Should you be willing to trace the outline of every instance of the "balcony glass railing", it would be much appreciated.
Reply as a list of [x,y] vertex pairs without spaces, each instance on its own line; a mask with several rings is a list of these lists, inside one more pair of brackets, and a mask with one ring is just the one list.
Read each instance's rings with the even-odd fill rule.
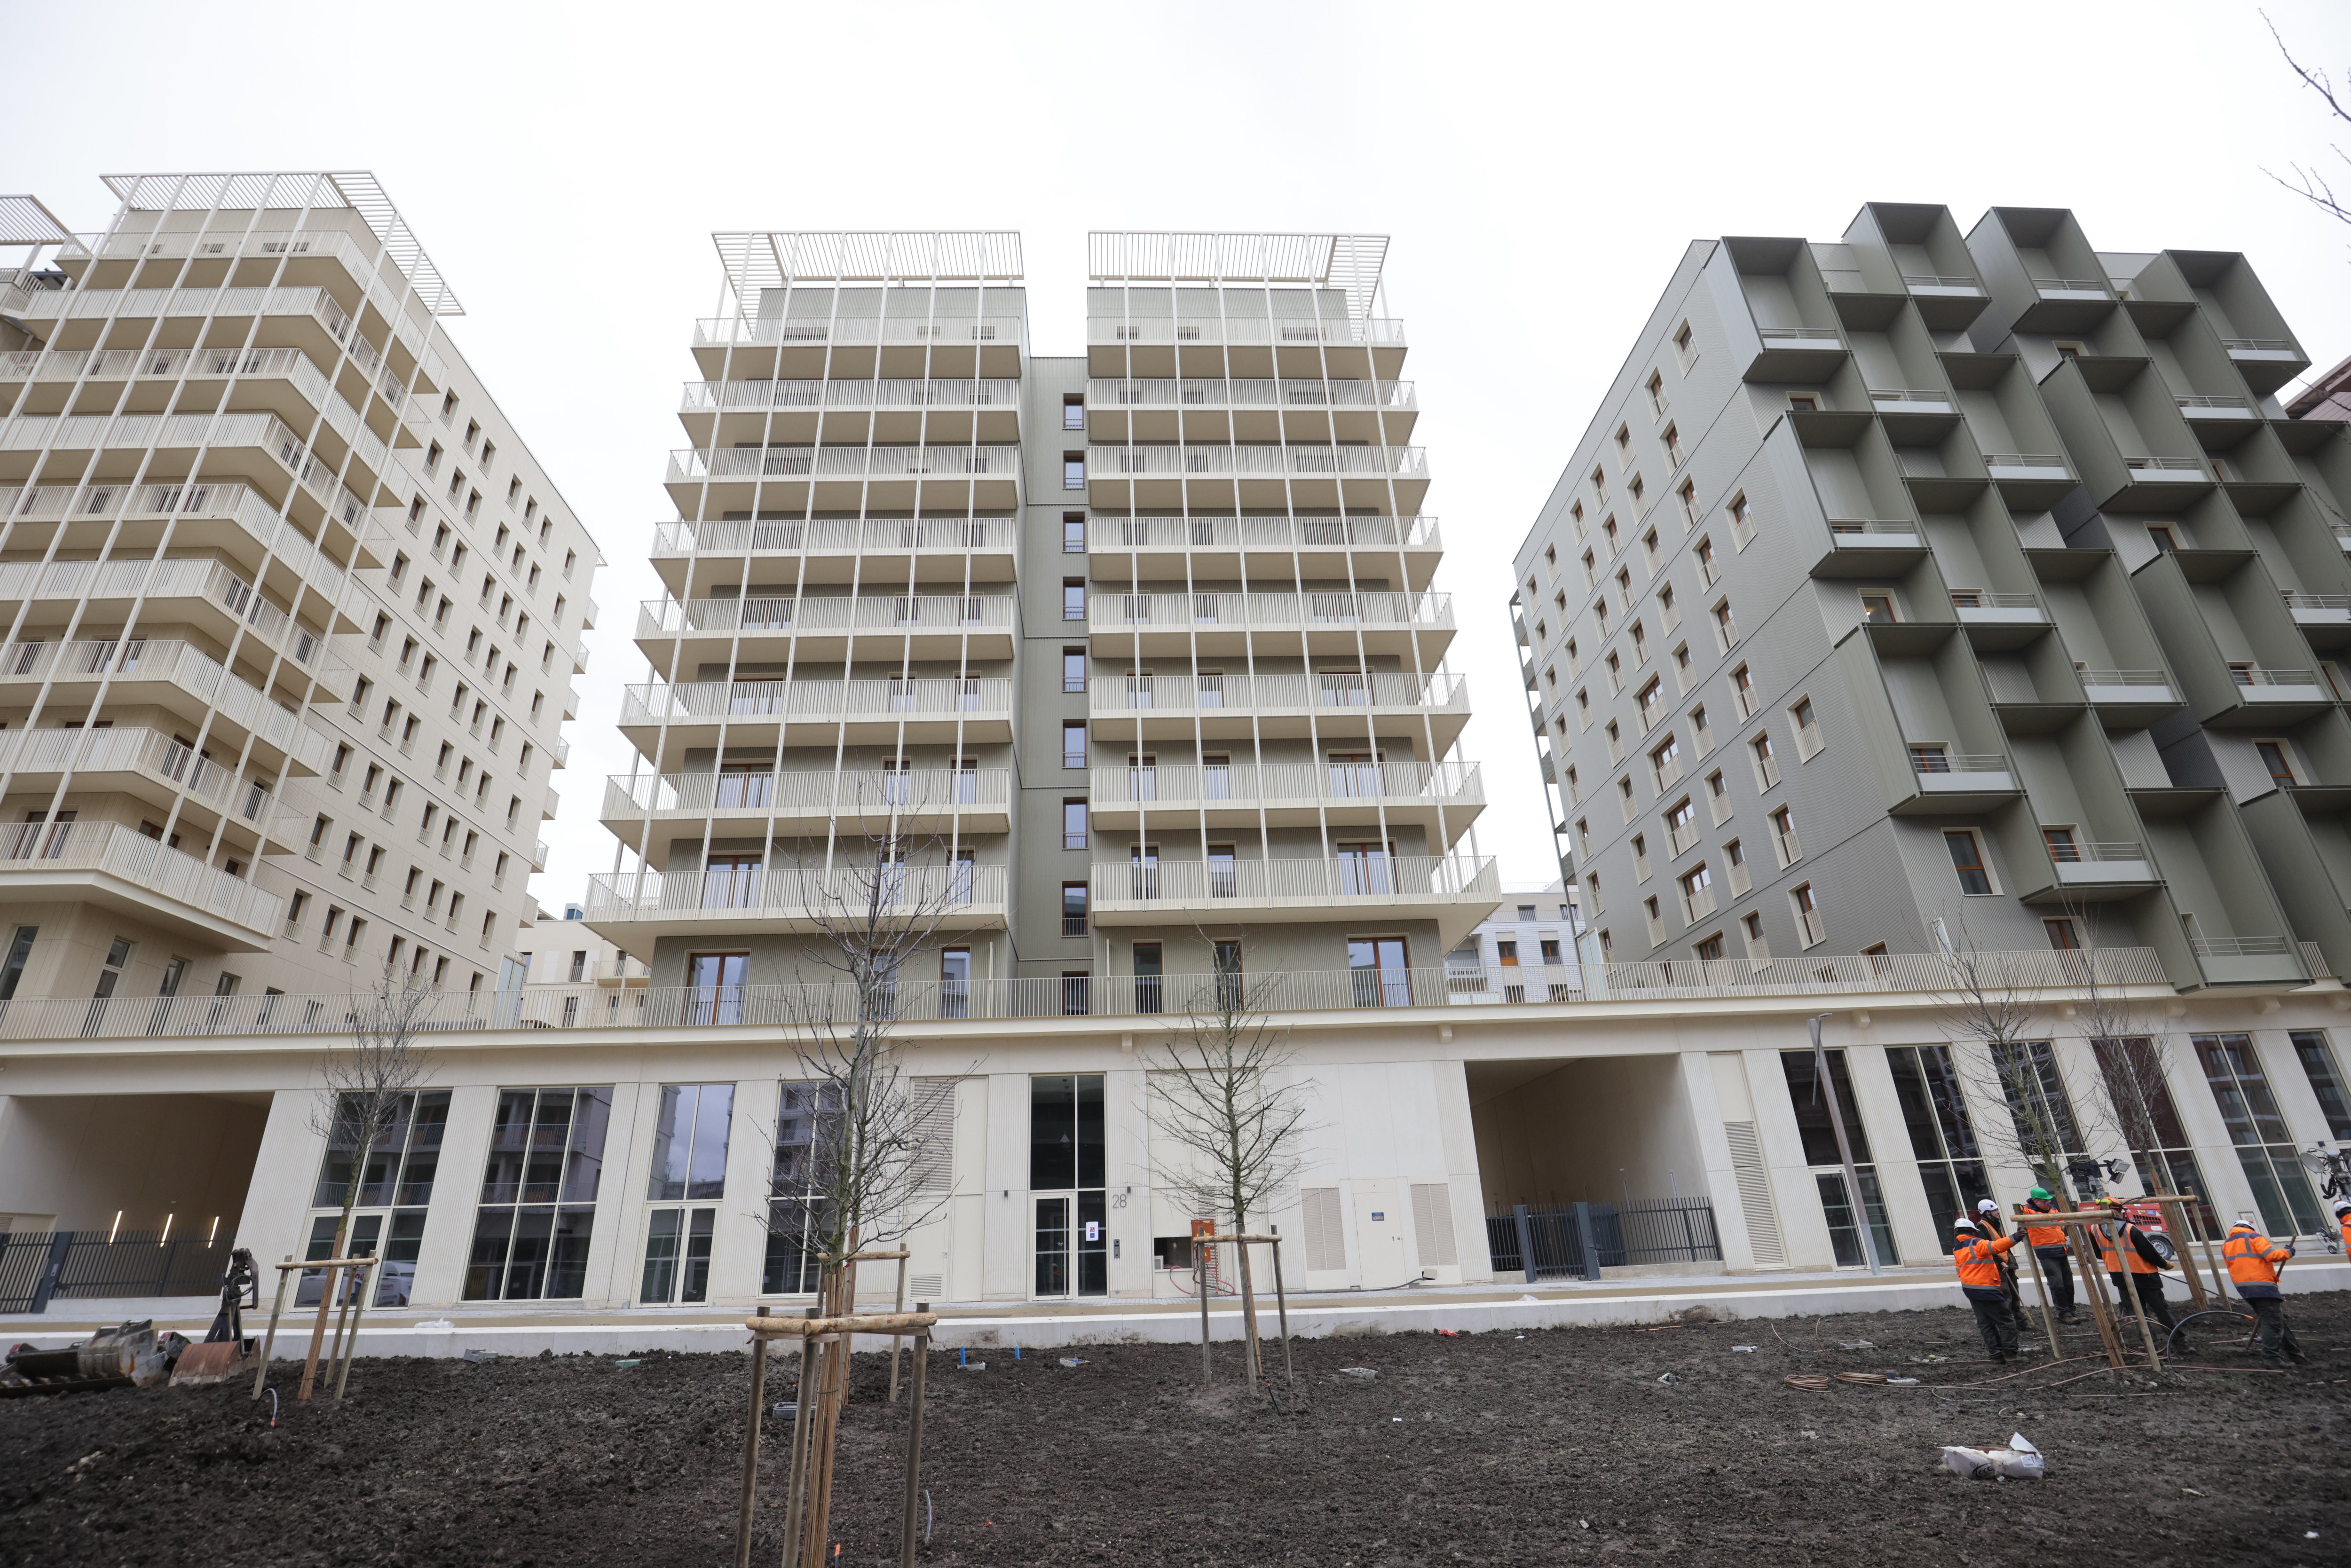
[[1359,446],[1286,444],[1268,446],[1213,445],[1142,446],[1095,445],[1088,449],[1085,472],[1090,480],[1128,477],[1251,477],[1272,478],[1356,477],[1426,478],[1425,449],[1415,446]]
[[1141,317],[1090,316],[1087,340],[1093,345],[1163,345],[1299,346],[1325,344],[1400,348],[1406,345],[1404,322],[1394,319],[1332,319],[1304,318]]
[[680,413],[807,408],[968,408],[995,407],[1019,409],[1021,385],[1018,380],[923,379],[788,380],[701,382],[684,383]]
[[1227,802],[1250,807],[1289,802],[1323,806],[1349,800],[1369,804],[1432,801],[1448,804],[1474,804],[1484,800],[1479,767],[1476,763],[1331,763],[1323,767],[1303,764],[1203,766],[1097,767],[1091,771],[1090,798],[1095,806],[1160,805],[1190,809]]
[[676,450],[671,453],[668,483],[788,477],[813,478],[1019,476],[1021,449],[1017,444],[971,446],[791,446]]
[[1003,808],[1008,801],[1008,769],[907,768],[702,773],[609,777],[604,800],[605,817],[695,815],[720,812],[771,813],[778,816],[847,811],[859,813],[946,811],[963,808]]
[[696,322],[695,347],[735,345],[909,345],[943,346],[998,344],[1018,349],[1025,343],[1025,318],[1016,315],[896,318],[845,317],[837,319],[796,317],[749,319],[732,317],[704,319]]
[[1178,714],[1230,710],[1242,714],[1279,710],[1399,708],[1467,712],[1466,681],[1458,675],[1417,675],[1396,672],[1350,673],[1327,672],[1316,674],[1099,676],[1089,678],[1089,710],[1095,715],[1158,711]]
[[1086,395],[1089,407],[1218,407],[1416,409],[1415,382],[1364,380],[1287,380],[1261,379],[1097,378],[1089,382]]
[[749,553],[852,553],[910,550],[937,550],[961,553],[1009,551],[1016,528],[1013,519],[1003,517],[973,518],[735,520],[662,523],[656,528],[652,558],[669,559],[691,555],[737,555]]
[[1003,679],[935,677],[914,679],[705,682],[634,685],[624,687],[621,723],[629,724],[709,722],[723,720],[788,719],[794,723],[893,716],[1006,716],[1010,711],[1012,682]]
[[1437,518],[1430,516],[1277,517],[1225,517],[1092,518],[1088,525],[1088,549],[1101,553],[1140,550],[1246,549],[1280,551],[1342,549],[1435,550],[1442,548]]
[[1265,629],[1332,626],[1451,628],[1454,623],[1450,595],[1440,593],[1181,593],[1124,594],[1095,592],[1087,599],[1087,620],[1091,630],[1109,631],[1125,628],[1206,628]]
[[958,864],[899,865],[880,875],[866,868],[805,868],[735,865],[677,873],[621,873],[591,876],[586,903],[589,921],[672,920],[703,915],[717,919],[854,919],[868,906],[949,919],[959,910],[1002,908],[1007,898],[1008,866],[966,862]]
[[778,635],[875,632],[1008,631],[1012,623],[1014,601],[1010,595],[839,595],[823,597],[642,601],[636,633],[641,638],[687,632],[717,635],[766,633]]
[[1499,899],[1499,884],[1491,857],[1342,856],[1332,858],[1097,862],[1090,870],[1093,908],[1103,912],[1134,905],[1280,903],[1328,900],[1413,898],[1459,903]]

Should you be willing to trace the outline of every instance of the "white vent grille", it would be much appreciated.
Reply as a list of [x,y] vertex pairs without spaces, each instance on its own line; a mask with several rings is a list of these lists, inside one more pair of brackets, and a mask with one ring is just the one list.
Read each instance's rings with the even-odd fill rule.
[[1346,1266],[1340,1190],[1335,1187],[1308,1187],[1301,1190],[1305,1230],[1305,1268],[1310,1271],[1343,1271]]
[[937,1274],[914,1274],[909,1276],[909,1289],[914,1299],[935,1301],[944,1296],[944,1276]]
[[1456,1265],[1458,1259],[1449,1194],[1449,1183],[1413,1184],[1411,1192],[1418,1265],[1423,1268]]

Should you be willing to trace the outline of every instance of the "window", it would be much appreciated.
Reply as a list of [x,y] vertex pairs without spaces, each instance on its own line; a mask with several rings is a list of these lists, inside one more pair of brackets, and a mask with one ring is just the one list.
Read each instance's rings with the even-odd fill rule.
[[1726,779],[1722,770],[1718,769],[1708,774],[1705,780],[1711,819],[1717,826],[1729,819],[1733,811],[1728,794]]
[[1654,785],[1661,791],[1682,776],[1682,768],[1677,738],[1669,735],[1661,744],[1651,749],[1648,755]]
[[[333,1212],[314,1215],[306,1259],[329,1256],[342,1207],[356,1178],[356,1208],[353,1217],[344,1255],[376,1254],[382,1258],[373,1303],[379,1306],[405,1305],[410,1298],[428,1207],[434,1189],[450,1094],[446,1090],[400,1094],[390,1130],[362,1155],[348,1100],[339,1104],[310,1207]],[[303,1278],[297,1301],[316,1304],[325,1288],[321,1274]]]
[[1064,648],[1062,653],[1063,671],[1063,689],[1065,694],[1083,695],[1087,690],[1088,657],[1086,650],[1080,648]]
[[1348,958],[1353,982],[1354,1006],[1363,1007],[1396,1007],[1412,1005],[1411,979],[1406,961],[1406,944],[1403,937],[1364,937],[1348,939]]
[[1063,970],[1061,977],[1061,1013],[1070,1016],[1084,1016],[1089,1012],[1090,970]]
[[2069,361],[2086,356],[2090,351],[2083,342],[2074,340],[2058,340],[2053,345],[2061,361]]
[[1948,774],[1952,771],[1948,747],[1939,743],[1916,743],[1908,746],[1914,772],[1920,775]]
[[1739,636],[1731,609],[1726,597],[1714,605],[1710,613],[1719,652],[1726,653],[1737,643]]
[[1635,813],[1634,788],[1629,776],[1617,779],[1621,812],[1625,821],[1631,822]]
[[1644,905],[1647,939],[1652,946],[1663,940],[1665,929],[1659,900],[1654,896],[1644,899]]
[[1792,821],[1792,808],[1783,805],[1771,812],[1769,819],[1773,836],[1775,851],[1782,867],[1792,864],[1802,856],[1802,849]]
[[1789,899],[1802,946],[1808,948],[1825,940],[1825,925],[1811,883],[1804,883],[1790,891]]
[[1587,591],[1595,585],[1598,580],[1596,558],[1593,550],[1587,549],[1581,558],[1581,564],[1583,570],[1585,587]]
[[1703,537],[1692,549],[1691,553],[1698,565],[1703,583],[1709,586],[1719,580],[1719,566],[1709,537]]
[[747,972],[747,953],[707,953],[688,955],[686,967],[688,1022],[699,1026],[739,1023],[742,1019],[742,1004]]
[[2270,1235],[2280,1236],[2320,1234],[2326,1227],[2294,1141],[2273,1097],[2250,1036],[2243,1034],[2192,1035],[2192,1043]]
[[1082,768],[1086,767],[1088,756],[1087,726],[1081,721],[1064,722],[1063,765],[1065,768]]
[[1888,625],[1896,623],[1897,620],[1894,597],[1888,592],[1865,592],[1860,595],[1861,619],[1864,625]]
[[1062,550],[1064,554],[1080,555],[1087,554],[1086,520],[1083,513],[1064,513],[1063,517]]
[[2082,845],[2077,840],[2074,829],[2069,826],[2044,826],[2040,830],[2053,862],[2059,863],[2079,863],[2082,860]]
[[1601,889],[1601,880],[1597,873],[1589,873],[1585,878],[1589,897],[1590,912],[1595,915],[1604,911]]
[[1724,844],[1722,852],[1728,869],[1728,877],[1732,895],[1737,898],[1747,893],[1751,885],[1751,873],[1743,850],[1743,842],[1740,840],[1734,839]]
[[2282,786],[2293,786],[2298,782],[2283,740],[2256,740],[2254,747],[2273,783]]
[[1696,811],[1691,797],[1683,796],[1666,810],[1663,817],[1676,855],[1685,852],[1697,842]]
[[1687,644],[1684,643],[1674,648],[1671,657],[1677,678],[1677,691],[1687,692],[1695,682],[1695,664]]
[[1752,961],[1767,961],[1770,956],[1769,945],[1763,930],[1761,916],[1759,913],[1750,912],[1740,918],[1740,927],[1747,957]]
[[1086,428],[1085,405],[1083,394],[1065,394],[1063,399],[1064,430],[1081,431]]
[[1084,454],[1081,452],[1065,452],[1063,455],[1064,476],[1063,486],[1066,490],[1083,490],[1086,486],[1085,460]]
[[2220,1233],[2208,1188],[2172,1096],[2166,1056],[2147,1036],[2095,1039],[2091,1041],[2124,1141],[2145,1190],[2188,1194],[2199,1200],[2194,1205],[2209,1236]]
[[1653,873],[1646,836],[1642,834],[1635,834],[1629,843],[1633,854],[1636,879],[1646,881]]
[[2043,918],[2044,933],[2052,949],[2062,951],[2078,950],[2081,946],[2074,919],[2064,917]]
[[1642,686],[1635,697],[1645,729],[1653,726],[1661,715],[1662,695],[1662,683],[1660,678],[1653,677]]
[[1661,372],[1653,371],[1645,385],[1653,417],[1662,417],[1668,405],[1664,387]]
[[2171,528],[2158,525],[2149,525],[2147,529],[2147,537],[2158,554],[2168,555],[2176,554],[2179,548],[2177,538]]
[[1623,690],[1623,667],[1620,655],[1613,651],[1604,659],[1604,665],[1607,673],[1611,695],[1620,694]]
[[463,1294],[465,1300],[581,1298],[611,1111],[610,1087],[501,1089],[495,1117]]
[[1672,339],[1677,353],[1679,369],[1686,373],[1697,356],[1693,330],[1686,319],[1675,330]]
[[1636,665],[1646,662],[1648,655],[1646,629],[1642,622],[1637,621],[1631,624],[1628,633],[1631,639],[1634,652],[1634,661]]
[[1708,869],[1703,862],[1678,877],[1677,883],[1681,894],[1683,917],[1686,923],[1692,923],[1711,914],[1717,906]]
[[1629,427],[1621,424],[1614,435],[1614,440],[1618,457],[1620,468],[1628,467],[1633,456]]
[[1758,734],[1750,740],[1749,748],[1759,789],[1770,789],[1779,783],[1779,774],[1769,734]]
[[1087,815],[1088,802],[1083,799],[1066,799],[1063,802],[1063,848],[1068,851],[1087,849],[1089,841]]
[[1082,937],[1089,932],[1087,919],[1089,886],[1085,882],[1065,882],[1062,885],[1062,905],[1061,934],[1066,937]]
[[1818,724],[1814,708],[1807,695],[1799,699],[1788,709],[1800,758],[1808,761],[1825,747]]
[[[1820,1082],[1819,1059],[1810,1051],[1782,1051],[1783,1074],[1800,1134],[1805,1165],[1812,1168],[1830,1234],[1835,1263],[1842,1268],[1863,1267],[1869,1261],[1845,1181],[1835,1126],[1842,1124],[1862,1189],[1861,1199],[1870,1230],[1870,1244],[1881,1264],[1898,1262],[1869,1143],[1842,1049],[1824,1051],[1828,1068],[1826,1085]],[[1837,1113],[1832,1121],[1830,1095]]]
[[1604,729],[1608,748],[1609,758],[1612,764],[1622,758],[1622,745],[1619,727],[1616,721],[1610,720]]
[[1729,681],[1733,691],[1735,704],[1742,718],[1754,716],[1758,705],[1758,699],[1749,666],[1741,664],[1729,673]]
[[1719,931],[1692,946],[1693,956],[1704,961],[1720,960],[1727,956],[1724,934]]
[[1065,579],[1063,582],[1063,605],[1062,619],[1066,622],[1082,622],[1087,618],[1086,584],[1083,579]]
[[1823,405],[1823,400],[1820,395],[1813,393],[1790,393],[1788,402],[1791,412],[1819,412]]
[[2338,1142],[2351,1141],[2351,1096],[2346,1096],[2344,1079],[2325,1033],[2321,1030],[2295,1030],[2289,1038],[2329,1127],[2329,1136]]
[[1980,841],[1974,830],[1948,830],[1943,833],[1962,894],[1972,896],[1990,896],[1996,891],[1985,862]]
[[1756,529],[1749,502],[1742,492],[1732,498],[1726,509],[1729,519],[1735,548],[1742,550],[1754,538]]
[[[1933,1045],[1888,1047],[1886,1058],[1930,1211],[1935,1214],[1974,1214],[1977,1202],[1992,1195],[1981,1155],[1970,1121],[1950,1047]],[[1947,1254],[1951,1248],[1948,1226],[1938,1226]]]

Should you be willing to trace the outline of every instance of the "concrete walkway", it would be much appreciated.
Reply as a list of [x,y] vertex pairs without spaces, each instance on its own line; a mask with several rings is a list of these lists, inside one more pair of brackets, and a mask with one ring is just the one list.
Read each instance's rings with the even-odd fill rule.
[[[1963,1302],[1951,1270],[1939,1266],[1889,1270],[1881,1277],[1853,1271],[1609,1279],[1597,1283],[1554,1281],[1293,1295],[1289,1305],[1291,1333],[1301,1337],[1348,1337],[1447,1329],[1467,1333],[1563,1326],[1661,1322],[1701,1305],[1723,1320],[1948,1307]],[[360,1336],[363,1354],[453,1356],[473,1349],[510,1355],[560,1354],[624,1354],[645,1349],[709,1352],[739,1349],[748,1342],[741,1324],[752,1305],[660,1308],[597,1306],[550,1310],[543,1303],[475,1302],[441,1310],[388,1309],[370,1313]],[[947,1348],[1040,1348],[1123,1343],[1196,1343],[1200,1312],[1193,1301],[1093,1300],[1079,1301],[942,1302],[936,1343]],[[145,1318],[199,1339],[209,1327],[217,1302],[209,1297],[64,1301],[47,1315],[0,1314],[0,1342],[60,1346],[119,1322]],[[2297,1260],[2287,1273],[2287,1292],[2351,1289],[2351,1261],[2322,1255]],[[1212,1338],[1238,1339],[1241,1314],[1235,1298],[1220,1298],[1209,1309]],[[289,1314],[279,1333],[277,1356],[302,1354],[311,1316]],[[1270,1297],[1261,1301],[1261,1333],[1274,1329]],[[266,1329],[266,1310],[246,1326],[256,1336]],[[2186,1292],[2176,1280],[2168,1291],[2177,1303]]]

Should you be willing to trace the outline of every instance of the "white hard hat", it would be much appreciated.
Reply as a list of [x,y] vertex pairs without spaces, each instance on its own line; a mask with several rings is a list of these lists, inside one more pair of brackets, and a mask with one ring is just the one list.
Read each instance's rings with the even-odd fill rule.
[[1995,1200],[1987,1197],[1979,1201],[1976,1207],[1978,1213],[1997,1213],[1999,1206]]

